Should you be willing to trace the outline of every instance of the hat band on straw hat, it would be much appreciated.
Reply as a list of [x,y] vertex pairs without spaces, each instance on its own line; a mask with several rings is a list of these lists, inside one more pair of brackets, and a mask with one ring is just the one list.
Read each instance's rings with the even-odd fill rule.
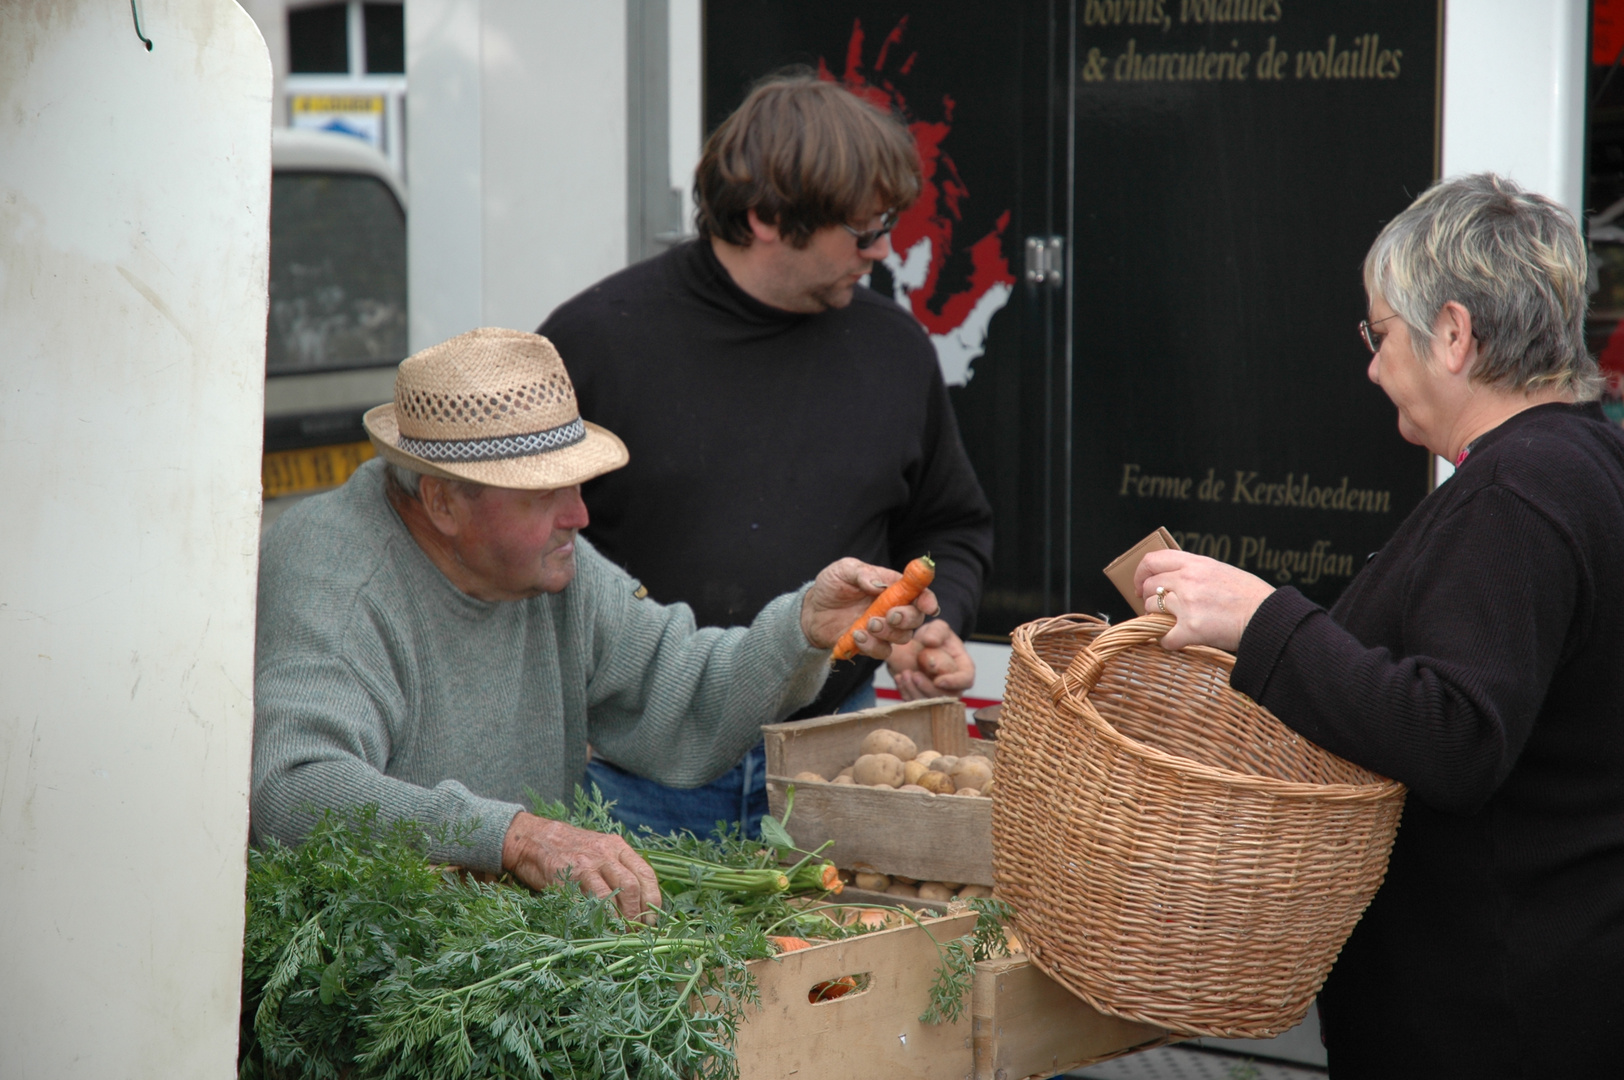
[[398,449],[426,460],[436,462],[483,462],[531,456],[575,445],[586,438],[587,430],[581,418],[577,417],[566,424],[537,432],[480,439],[438,440],[417,439],[401,434],[398,438]]

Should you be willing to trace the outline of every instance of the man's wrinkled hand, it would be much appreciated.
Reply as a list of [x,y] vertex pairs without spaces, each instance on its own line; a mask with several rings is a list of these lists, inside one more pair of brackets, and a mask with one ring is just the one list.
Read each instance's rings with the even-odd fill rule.
[[[815,649],[830,649],[848,629],[863,615],[874,598],[903,575],[894,570],[870,565],[849,557],[830,564],[820,572],[805,596],[801,614],[801,626],[806,639]],[[896,607],[882,617],[870,618],[854,632],[853,638],[860,652],[873,658],[886,659],[894,646],[906,644],[926,619],[939,613],[939,606],[933,593],[927,588],[910,604]]]
[[886,664],[902,699],[910,701],[934,697],[957,697],[974,685],[975,666],[962,641],[946,622],[938,619],[925,623],[908,643],[893,647]]
[[577,882],[584,892],[602,898],[614,893],[617,905],[625,918],[651,921],[661,897],[655,872],[621,837],[587,830],[524,812],[515,815],[503,842],[502,867],[532,889],[541,889],[563,878]]

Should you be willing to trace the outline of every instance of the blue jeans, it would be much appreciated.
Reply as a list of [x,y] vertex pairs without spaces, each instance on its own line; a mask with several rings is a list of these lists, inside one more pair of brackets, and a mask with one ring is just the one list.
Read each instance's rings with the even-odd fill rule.
[[[675,789],[626,771],[595,757],[587,766],[587,783],[597,785],[605,801],[613,801],[612,816],[633,831],[644,825],[661,834],[686,830],[702,837],[721,827],[742,821],[746,837],[759,838],[760,821],[768,810],[764,744],[758,742],[733,769],[706,785],[690,789]],[[875,706],[877,698],[871,681],[857,688],[835,711],[843,714]]]

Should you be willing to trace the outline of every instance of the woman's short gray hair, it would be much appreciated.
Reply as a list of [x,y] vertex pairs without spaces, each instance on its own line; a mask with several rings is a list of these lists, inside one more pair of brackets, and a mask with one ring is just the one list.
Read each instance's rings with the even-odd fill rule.
[[1364,260],[1364,281],[1369,296],[1382,298],[1405,323],[1418,356],[1428,363],[1434,322],[1447,302],[1459,302],[1470,314],[1480,356],[1470,376],[1473,381],[1508,390],[1562,389],[1571,391],[1582,401],[1597,397],[1601,383],[1597,365],[1586,349],[1584,331],[1587,300],[1585,247],[1573,216],[1558,204],[1493,173],[1483,173],[1437,182],[1383,228]]

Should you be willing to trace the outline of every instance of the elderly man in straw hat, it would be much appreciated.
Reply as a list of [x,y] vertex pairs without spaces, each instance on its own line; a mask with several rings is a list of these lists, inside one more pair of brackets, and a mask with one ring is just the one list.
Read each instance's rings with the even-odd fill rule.
[[[829,647],[897,573],[846,558],[822,570],[815,581],[770,603],[747,629],[697,629],[686,605],[663,606],[577,534],[588,522],[579,484],[625,464],[628,454],[617,436],[580,418],[569,377],[549,341],[533,334],[491,329],[470,332],[410,357],[399,367],[394,402],[368,412],[365,425],[380,455],[335,491],[308,500],[281,516],[265,539],[260,576],[252,817],[255,837],[299,841],[320,808],[378,803],[386,816],[451,828],[432,856],[487,871],[507,870],[538,888],[565,873],[599,896],[614,891],[629,916],[660,898],[652,870],[620,840],[530,815],[519,803],[530,792],[561,799],[584,774],[589,740],[619,761],[672,785],[697,785],[728,769],[759,737],[759,725],[787,715],[816,696],[827,672]],[[928,592],[856,636],[864,653],[882,658],[938,608]]]

